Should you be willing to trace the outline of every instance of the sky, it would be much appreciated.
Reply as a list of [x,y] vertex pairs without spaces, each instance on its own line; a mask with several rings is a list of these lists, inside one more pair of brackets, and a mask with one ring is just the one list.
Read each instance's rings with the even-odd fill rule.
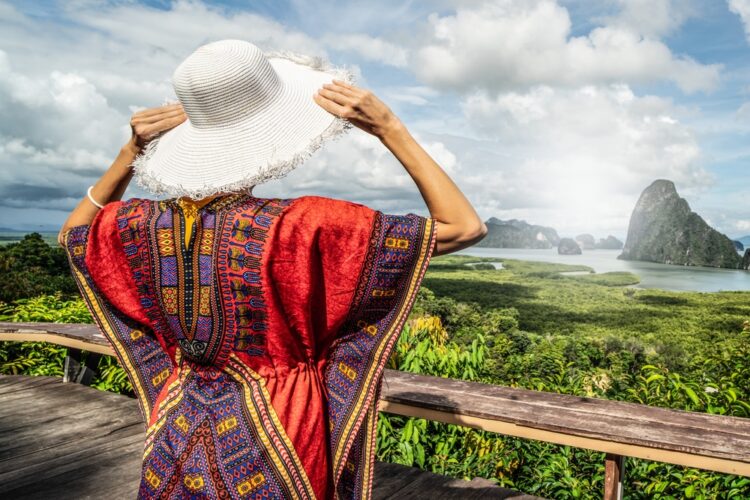
[[[598,238],[612,234],[624,240],[631,212],[642,190],[656,179],[674,180],[679,193],[712,225],[732,238],[750,234],[750,37],[750,0],[534,0],[328,1],[310,0],[208,1],[0,0],[0,227],[55,230],[113,160],[128,136],[131,113],[175,98],[170,78],[177,65],[200,45],[220,39],[243,39],[267,50],[283,50],[320,56],[355,73],[357,85],[372,91],[388,105],[474,204],[481,217],[515,218],[556,228],[563,237],[589,232]],[[295,197],[310,194],[353,200],[390,213],[428,213],[414,183],[392,154],[375,138],[357,129],[327,145],[284,179],[255,187],[255,196]],[[133,181],[124,197],[152,197]]]

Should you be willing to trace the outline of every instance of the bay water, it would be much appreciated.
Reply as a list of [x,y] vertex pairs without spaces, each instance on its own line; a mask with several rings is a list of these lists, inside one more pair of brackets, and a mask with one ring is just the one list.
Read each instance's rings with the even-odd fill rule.
[[653,288],[676,291],[693,291],[704,292],[727,291],[750,291],[750,271],[703,267],[670,265],[646,262],[617,260],[620,250],[586,250],[580,255],[559,255],[556,248],[548,249],[521,249],[472,247],[458,252],[458,254],[486,257],[494,257],[530,261],[546,262],[589,266],[599,273],[618,271],[625,271],[638,275],[641,281],[636,288]]

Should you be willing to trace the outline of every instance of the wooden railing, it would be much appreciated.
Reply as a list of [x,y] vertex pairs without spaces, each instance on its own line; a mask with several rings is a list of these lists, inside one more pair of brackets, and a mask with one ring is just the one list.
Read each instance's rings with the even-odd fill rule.
[[[506,435],[595,450],[606,454],[604,499],[622,499],[624,457],[634,457],[750,477],[750,419],[679,411],[622,402],[519,389],[402,372],[386,369],[378,409],[389,413],[422,418],[481,429]],[[86,382],[93,374],[90,368],[80,365],[80,350],[101,354],[114,355],[109,343],[94,325],[42,323],[0,323],[0,341],[45,341],[72,348],[65,364],[65,379]]]

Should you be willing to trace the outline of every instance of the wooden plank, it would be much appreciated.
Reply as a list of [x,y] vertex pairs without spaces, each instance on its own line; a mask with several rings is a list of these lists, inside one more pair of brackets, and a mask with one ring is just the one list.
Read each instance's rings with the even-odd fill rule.
[[0,332],[11,334],[14,333],[25,333],[44,332],[82,341],[92,344],[108,346],[109,344],[106,338],[99,330],[97,326],[92,324],[52,323],[48,322],[0,322]]
[[[404,498],[424,500],[462,500],[485,499],[502,499],[527,500],[538,499],[539,497],[521,494],[515,491],[495,486],[488,480],[477,478],[470,481],[448,477],[413,468],[406,468],[411,470],[403,471],[404,466],[393,464],[378,464],[380,475],[376,472],[374,480],[378,485],[377,495],[373,491],[373,498],[383,500],[399,500]],[[390,480],[391,484],[381,490],[383,483]]]
[[92,324],[33,323],[35,322],[25,323],[0,322],[0,341],[44,341],[67,347],[114,356],[116,355],[109,342],[99,330],[97,326]]
[[[144,427],[139,415],[136,401],[126,397],[73,384],[63,384],[59,378],[51,378],[56,383],[28,387],[25,398],[16,393],[0,398],[0,492],[11,486],[15,487],[34,483],[40,474],[66,474],[78,467],[76,463],[88,456],[136,442],[142,451]],[[1,386],[14,377],[2,376],[0,380]]]
[[626,403],[516,389],[386,370],[381,399],[380,410],[470,426],[516,436],[593,449],[601,451],[750,476],[750,419],[685,412]]
[[7,395],[17,392],[23,392],[32,387],[40,387],[46,385],[56,384],[58,382],[52,377],[37,377],[7,376],[7,377],[0,386],[0,396],[2,396],[4,402]]
[[373,484],[377,484],[377,491],[373,490],[373,500],[385,500],[391,498],[396,498],[396,493],[412,482],[415,481],[422,471],[413,467],[407,467],[396,464],[388,463],[379,463],[376,467],[375,476],[373,479]]

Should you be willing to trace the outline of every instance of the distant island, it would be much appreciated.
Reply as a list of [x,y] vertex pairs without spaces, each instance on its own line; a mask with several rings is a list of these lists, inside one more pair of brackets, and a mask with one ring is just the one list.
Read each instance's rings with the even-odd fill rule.
[[743,258],[739,255],[734,242],[728,237],[709,226],[701,216],[691,210],[687,201],[678,195],[674,183],[668,180],[661,179],[655,181],[643,191],[631,215],[626,242],[619,259],[655,262],[668,264],[717,267],[734,269],[743,268]]
[[559,247],[563,243],[563,248],[560,253],[567,253],[580,254],[582,250],[605,249],[614,249],[618,250],[623,248],[623,243],[612,235],[596,240],[592,234],[580,234],[574,238],[561,238],[556,230],[551,227],[530,224],[522,220],[513,219],[504,221],[493,217],[484,222],[488,229],[488,235],[475,246],[481,247],[525,249],[549,249]]
[[623,248],[623,243],[615,237],[611,235],[607,236],[607,238],[600,238],[597,242],[592,234],[581,234],[575,237],[576,242],[582,250],[603,249],[611,249],[618,250]]
[[475,246],[480,247],[503,248],[542,249],[557,247],[561,239],[554,228],[528,224],[524,221],[515,219],[504,221],[493,217],[484,222],[488,229],[487,235]]

